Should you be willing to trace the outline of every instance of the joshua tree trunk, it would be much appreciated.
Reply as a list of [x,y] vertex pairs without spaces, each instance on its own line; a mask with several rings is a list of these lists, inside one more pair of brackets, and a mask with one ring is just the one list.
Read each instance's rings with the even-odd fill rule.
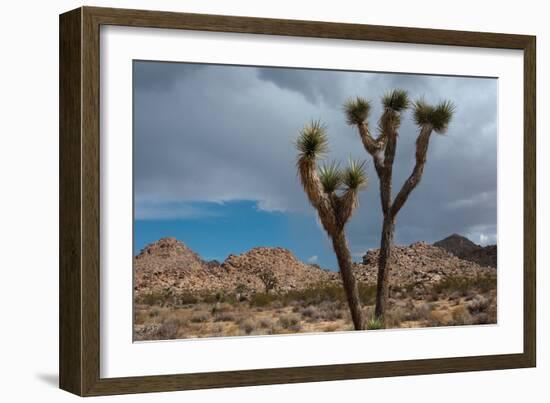
[[375,316],[384,324],[389,292],[389,282],[391,267],[391,258],[396,216],[420,181],[424,170],[431,132],[444,133],[454,112],[454,105],[448,101],[444,101],[435,107],[426,104],[422,99],[414,103],[414,119],[420,130],[416,142],[416,163],[412,172],[392,202],[392,172],[397,143],[398,131],[401,121],[401,111],[409,107],[409,101],[406,91],[400,90],[394,90],[383,97],[384,111],[379,122],[380,135],[375,139],[369,131],[367,120],[370,109],[370,102],[359,97],[355,100],[348,101],[345,106],[348,124],[356,126],[365,149],[373,158],[374,166],[380,181],[380,196],[383,215],[383,224],[378,264],[377,293],[376,299]]
[[344,288],[346,295],[353,323],[356,330],[364,330],[364,324],[357,283],[353,274],[352,260],[343,230],[342,231],[332,237],[333,248],[337,257]]
[[381,238],[381,244],[379,254],[378,266],[377,287],[375,314],[376,318],[385,318],[385,314],[389,295],[389,275],[391,267],[391,256],[394,234],[395,222],[390,212],[385,218],[384,216]]
[[337,260],[353,323],[356,330],[364,330],[364,324],[359,296],[358,288],[353,271],[352,259],[346,239],[345,232],[345,226],[358,205],[358,192],[367,185],[367,178],[364,172],[364,162],[357,162],[350,160],[349,167],[342,172],[336,164],[322,166],[318,171],[316,158],[325,153],[328,145],[324,129],[320,124],[315,122],[303,128],[297,141],[297,148],[300,152],[297,163],[298,173],[304,190],[312,206],[317,210],[318,216],[325,230],[332,241]]

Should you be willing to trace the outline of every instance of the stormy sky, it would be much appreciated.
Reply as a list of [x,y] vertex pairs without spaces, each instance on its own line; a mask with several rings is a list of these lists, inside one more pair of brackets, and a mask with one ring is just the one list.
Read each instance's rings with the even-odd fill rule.
[[[134,90],[134,190],[135,210],[134,239],[135,251],[163,236],[176,236],[205,258],[222,260],[230,253],[238,254],[255,246],[280,246],[290,248],[299,258],[333,269],[337,268],[329,242],[318,223],[313,208],[309,205],[296,175],[294,142],[300,129],[311,120],[321,120],[327,127],[330,144],[329,160],[340,160],[344,166],[349,157],[368,160],[369,187],[360,195],[360,206],[347,227],[348,242],[356,261],[368,249],[378,247],[381,225],[378,180],[369,156],[363,149],[356,130],[346,124],[342,106],[347,99],[358,95],[374,101],[369,121],[374,130],[381,112],[380,97],[390,89],[406,89],[413,100],[422,97],[431,104],[449,98],[457,107],[446,135],[433,135],[422,181],[398,215],[395,240],[398,245],[421,241],[433,242],[454,233],[462,234],[479,244],[496,243],[497,131],[497,79],[458,77],[179,63],[135,61],[133,70]],[[414,166],[414,144],[418,131],[408,110],[403,116],[394,168],[393,191],[395,195]]]

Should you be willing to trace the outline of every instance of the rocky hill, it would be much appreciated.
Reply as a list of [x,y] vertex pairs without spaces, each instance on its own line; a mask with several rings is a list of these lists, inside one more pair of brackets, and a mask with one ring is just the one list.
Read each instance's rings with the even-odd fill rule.
[[209,291],[224,287],[226,281],[219,271],[217,266],[210,265],[185,245],[174,238],[163,238],[145,247],[134,259],[134,288],[136,292],[149,291],[159,291],[172,288],[176,289],[194,291],[201,289]]
[[182,243],[174,238],[164,238],[145,247],[134,259],[134,269],[135,275],[134,288],[137,293],[167,290],[197,292],[232,291],[238,288],[252,292],[265,290],[262,274],[267,272],[272,274],[276,282],[276,288],[280,291],[305,288],[314,283],[334,278],[334,274],[315,266],[306,264],[297,259],[290,251],[282,248],[259,247],[239,255],[231,255],[222,263],[214,261],[204,261],[195,253]]
[[[391,283],[401,285],[424,284],[433,284],[449,276],[472,277],[487,274],[495,274],[495,269],[491,267],[485,267],[473,262],[461,259],[440,247],[422,242],[418,242],[407,246],[395,246],[392,250]],[[376,283],[379,249],[369,251],[364,255],[362,263],[356,265],[357,278],[367,283]]]
[[[320,282],[339,282],[339,274],[325,270],[316,265],[305,264],[299,260],[288,250],[282,248],[258,247],[239,255],[231,255],[222,263],[215,261],[204,261],[194,252],[175,238],[164,238],[145,247],[134,259],[134,287],[137,295],[144,293],[171,291],[176,292],[209,293],[220,291],[233,292],[238,289],[251,293],[265,290],[265,274],[276,280],[276,291],[283,292],[295,289],[302,289]],[[483,248],[466,239],[459,239],[455,235],[433,245],[422,242],[415,243],[408,246],[395,246],[393,250],[391,283],[400,285],[421,284],[428,285],[439,281],[449,276],[458,276],[473,277],[496,272],[496,248]],[[370,250],[365,254],[361,263],[354,264],[357,280],[371,284],[376,284],[378,250]],[[461,259],[457,254],[467,257]],[[494,267],[492,258],[494,254]]]
[[434,245],[442,248],[461,259],[477,263],[480,265],[485,266],[497,267],[497,250],[496,245],[491,245],[483,247],[474,243],[468,239],[458,234],[453,234],[453,235],[434,243]]
[[263,272],[272,272],[277,282],[277,290],[284,291],[306,288],[314,283],[331,279],[333,274],[316,266],[306,264],[297,259],[289,250],[282,248],[256,247],[245,253],[238,255],[231,255],[223,262],[221,266],[226,273],[235,279],[237,284],[243,284],[254,290],[261,290],[265,288],[263,283],[260,278]]

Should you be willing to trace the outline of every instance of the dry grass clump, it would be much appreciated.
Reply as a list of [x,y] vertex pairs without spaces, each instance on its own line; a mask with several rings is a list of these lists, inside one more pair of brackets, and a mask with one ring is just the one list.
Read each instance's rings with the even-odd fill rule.
[[265,329],[271,328],[273,324],[272,319],[267,317],[264,317],[259,319],[258,324],[259,327]]
[[472,300],[468,302],[467,307],[469,312],[474,315],[477,314],[481,313],[486,312],[489,306],[489,300],[485,297],[482,295],[476,295]]
[[230,322],[235,321],[237,317],[235,313],[230,311],[221,311],[223,312],[218,312],[214,314],[214,322]]
[[191,314],[190,321],[190,322],[195,323],[203,323],[208,321],[211,317],[210,313],[208,311],[204,310],[197,310],[199,311],[195,311]]
[[246,335],[250,335],[257,328],[257,324],[255,320],[248,318],[240,323],[240,329],[243,330]]
[[407,310],[403,307],[394,307],[387,312],[385,320],[385,328],[399,328],[407,314]]
[[452,320],[448,325],[469,325],[473,324],[472,316],[464,305],[462,305],[453,308],[451,312]]
[[300,309],[300,313],[302,317],[306,318],[306,320],[312,322],[316,321],[322,317],[321,313],[318,308],[312,305],[308,305],[307,307]]
[[415,305],[411,311],[407,312],[405,316],[405,320],[410,321],[416,321],[429,319],[431,313],[433,309],[433,305],[427,303],[423,303],[419,305]]
[[287,314],[284,314],[278,318],[278,324],[284,329],[288,330],[297,331],[301,329],[301,324],[300,326],[301,319],[300,315],[291,313]]
[[160,340],[166,340],[178,338],[177,337],[179,329],[179,322],[171,320],[163,323],[156,330],[153,335],[154,338]]

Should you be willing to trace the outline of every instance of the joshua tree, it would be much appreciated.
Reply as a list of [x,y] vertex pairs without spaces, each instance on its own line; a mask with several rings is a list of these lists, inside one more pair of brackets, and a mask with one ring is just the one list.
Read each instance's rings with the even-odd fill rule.
[[411,105],[406,90],[396,89],[383,96],[382,101],[384,109],[378,123],[378,134],[376,138],[372,136],[367,119],[370,111],[371,104],[368,100],[358,97],[347,102],[344,107],[349,125],[356,126],[365,149],[372,157],[380,185],[380,195],[383,217],[380,251],[378,265],[377,293],[375,315],[383,324],[389,292],[389,282],[391,251],[393,242],[396,216],[407,200],[410,194],[420,182],[426,162],[427,153],[430,139],[432,132],[443,134],[446,130],[454,112],[454,105],[449,101],[443,101],[435,106],[430,105],[422,99],[418,100],[412,104],[415,122],[419,129],[419,133],[416,142],[416,163],[411,173],[392,202],[392,173],[399,129],[401,122],[401,113]]
[[364,326],[357,284],[352,269],[352,260],[344,230],[346,224],[352,215],[358,204],[358,192],[367,185],[367,178],[364,169],[365,162],[350,161],[349,166],[342,171],[336,163],[327,164],[318,168],[317,159],[328,152],[328,142],[325,128],[318,122],[312,122],[301,130],[296,145],[299,152],[297,163],[298,173],[304,190],[310,202],[317,211],[323,227],[331,239],[336,256],[353,322],[356,330],[363,330]]

